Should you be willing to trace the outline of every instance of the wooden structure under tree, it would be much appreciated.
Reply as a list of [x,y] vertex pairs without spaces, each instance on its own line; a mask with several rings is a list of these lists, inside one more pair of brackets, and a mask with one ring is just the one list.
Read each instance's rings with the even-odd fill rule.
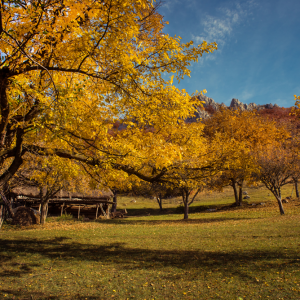
[[[81,214],[91,219],[97,219],[101,214],[109,218],[110,212],[110,205],[113,206],[115,202],[109,201],[113,195],[110,190],[104,191],[95,191],[97,190],[86,193],[91,195],[87,196],[81,193],[72,193],[64,191],[60,191],[53,197],[49,199],[47,210],[47,215],[60,216],[64,214],[71,214],[75,217],[80,218]],[[22,205],[31,207],[40,210],[40,190],[35,187],[20,187],[12,189],[10,196],[15,207]]]

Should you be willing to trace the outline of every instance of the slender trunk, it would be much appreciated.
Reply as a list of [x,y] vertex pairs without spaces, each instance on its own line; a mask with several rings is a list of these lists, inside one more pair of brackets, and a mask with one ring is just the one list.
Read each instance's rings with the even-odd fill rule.
[[159,196],[158,194],[156,198],[160,209],[161,212],[163,210],[162,205],[162,196],[160,192]]
[[282,197],[279,198],[278,196],[277,201],[279,206],[280,214],[283,215],[285,214],[282,203],[281,198]]
[[243,196],[242,191],[242,187],[239,187],[239,195],[238,206],[241,206],[242,204],[242,198]]
[[239,185],[239,195],[238,206],[241,206],[242,205],[243,191],[243,181],[241,181],[241,183]]
[[299,198],[298,182],[298,179],[294,179],[295,191],[297,199],[298,198]]
[[235,179],[231,179],[232,184],[230,185],[233,187],[235,200],[235,204],[238,205],[239,203],[239,198],[237,190],[236,183]]
[[277,201],[279,206],[280,214],[283,215],[285,214],[282,203],[281,196],[281,189],[279,188],[274,191],[272,191],[272,192],[276,198]]
[[47,201],[42,201],[41,204],[40,220],[40,224],[43,225],[46,223],[47,212],[47,208],[49,200],[45,200]]
[[188,219],[189,209],[189,201],[188,203],[189,197],[189,192],[184,190],[182,190],[182,195],[184,206],[184,220],[187,220]]
[[189,207],[188,202],[184,202],[184,219],[187,220],[188,218],[189,211]]
[[111,213],[115,213],[117,209],[117,191],[115,188],[113,191],[113,202],[114,204],[112,205],[112,209]]

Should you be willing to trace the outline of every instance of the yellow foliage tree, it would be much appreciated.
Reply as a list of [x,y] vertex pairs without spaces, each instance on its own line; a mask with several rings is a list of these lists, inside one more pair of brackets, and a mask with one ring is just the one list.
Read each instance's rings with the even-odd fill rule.
[[[178,148],[170,144],[166,147],[164,138],[175,130],[179,120],[183,120],[193,112],[196,102],[184,91],[173,87],[173,77],[166,79],[165,73],[174,73],[176,81],[190,75],[189,65],[205,53],[213,52],[218,47],[215,43],[193,46],[193,42],[182,43],[180,37],[172,37],[163,33],[165,22],[157,10],[160,3],[147,0],[104,0],[100,1],[88,0],[80,2],[72,0],[8,0],[1,2],[0,19],[0,46],[2,59],[0,65],[0,103],[1,109],[0,132],[0,187],[11,179],[23,163],[23,156],[27,152],[49,155],[55,154],[63,158],[72,158],[93,165],[112,166],[117,169],[136,175],[141,164],[157,157],[156,165],[161,170],[178,156]],[[122,119],[124,130],[110,135],[114,121]],[[155,176],[150,178],[138,174],[142,179],[155,180]],[[143,159],[138,158],[141,151]],[[150,128],[155,130],[146,132]]]
[[262,150],[256,152],[256,157],[259,167],[257,174],[258,179],[263,182],[267,189],[269,189],[275,197],[279,206],[280,213],[282,216],[285,212],[282,203],[282,199],[281,188],[285,185],[293,182],[293,177],[298,176],[299,166],[299,156],[297,155],[282,143],[275,143],[272,145],[270,145]]
[[284,129],[277,126],[275,122],[263,118],[257,115],[255,111],[247,111],[224,109],[221,110],[205,121],[205,134],[209,137],[219,136],[223,143],[230,143],[232,150],[227,158],[228,162],[220,174],[219,178],[214,181],[215,188],[222,189],[222,187],[229,185],[233,187],[236,205],[241,205],[243,192],[242,191],[244,182],[253,180],[252,174],[256,172],[259,167],[253,154],[257,149],[261,150],[270,145],[273,145],[277,141],[286,139],[288,134]]
[[142,172],[149,175],[145,175],[147,181],[151,177],[162,184],[164,187],[180,191],[182,197],[184,209],[184,219],[188,219],[189,213],[189,207],[194,201],[197,195],[206,185],[207,180],[221,171],[227,163],[228,152],[232,151],[230,143],[222,143],[218,135],[212,139],[205,138],[203,133],[204,125],[200,122],[188,124],[183,123],[174,130],[171,137],[166,137],[164,141],[164,148],[167,149],[169,147],[178,151],[170,163],[166,164],[161,167],[160,162],[160,157],[154,157],[152,161],[148,160],[140,170],[138,176]]

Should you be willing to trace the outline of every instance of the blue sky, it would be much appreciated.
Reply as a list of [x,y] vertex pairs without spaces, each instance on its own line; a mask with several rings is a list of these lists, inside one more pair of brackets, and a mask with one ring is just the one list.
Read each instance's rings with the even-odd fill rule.
[[294,94],[300,95],[300,0],[241,0],[237,1],[223,0],[165,0],[159,11],[170,24],[165,27],[164,32],[172,36],[177,35],[181,36],[183,43],[192,40],[198,45],[204,40],[218,43],[218,50],[211,54],[206,54],[196,63],[191,66],[192,73],[190,78],[186,77],[180,84],[176,84],[180,89],[185,89],[191,94],[197,90],[207,89],[207,96],[213,98],[216,102],[230,104],[231,98],[236,98],[245,103],[254,102],[258,104],[276,103],[280,106],[289,107],[294,105]]

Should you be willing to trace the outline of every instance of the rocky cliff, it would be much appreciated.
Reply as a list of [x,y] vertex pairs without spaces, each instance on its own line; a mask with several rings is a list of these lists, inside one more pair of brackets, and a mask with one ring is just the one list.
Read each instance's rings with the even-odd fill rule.
[[258,105],[254,103],[246,104],[243,103],[237,99],[233,98],[229,106],[227,106],[223,103],[220,104],[216,102],[211,98],[208,97],[204,95],[199,94],[194,97],[197,97],[201,102],[202,100],[203,107],[200,107],[197,109],[197,113],[194,118],[190,118],[186,121],[188,122],[192,122],[199,118],[204,119],[209,117],[213,111],[217,111],[222,107],[224,107],[229,108],[234,110],[239,109],[243,111],[246,110],[252,110],[271,109],[280,107],[276,104],[272,104]]

